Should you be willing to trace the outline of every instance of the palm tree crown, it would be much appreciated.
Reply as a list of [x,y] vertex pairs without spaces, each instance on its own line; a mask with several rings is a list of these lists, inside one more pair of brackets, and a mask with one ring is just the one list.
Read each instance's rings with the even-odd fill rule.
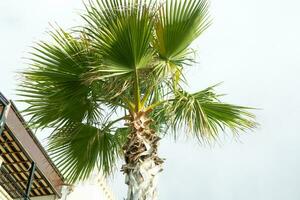
[[58,28],[50,33],[53,40],[49,42],[40,42],[33,47],[30,67],[22,72],[24,79],[20,85],[19,92],[29,106],[25,111],[27,115],[31,116],[30,124],[35,128],[54,128],[49,138],[49,152],[69,182],[86,179],[95,168],[101,169],[107,174],[111,174],[118,159],[123,157],[124,151],[123,147],[128,141],[130,128],[127,124],[134,115],[141,112],[147,113],[150,120],[145,122],[157,133],[177,134],[185,130],[201,141],[215,140],[226,127],[236,132],[255,128],[256,124],[253,114],[249,112],[249,108],[221,102],[220,95],[216,94],[213,86],[194,93],[190,93],[181,87],[185,80],[183,75],[184,69],[194,62],[193,51],[190,46],[210,24],[207,0],[167,0],[160,3],[150,0],[94,0],[85,4],[85,11],[82,17],[86,23],[82,26],[77,27],[68,32]]

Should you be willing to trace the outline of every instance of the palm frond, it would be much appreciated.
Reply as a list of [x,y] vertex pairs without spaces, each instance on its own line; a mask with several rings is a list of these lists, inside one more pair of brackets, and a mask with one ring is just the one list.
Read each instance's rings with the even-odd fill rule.
[[162,6],[159,11],[158,18],[155,24],[155,33],[156,38],[154,47],[156,48],[159,53],[161,59],[166,61],[171,62],[179,66],[183,64],[189,63],[190,59],[188,56],[192,51],[188,48],[195,39],[209,26],[210,22],[208,18],[208,5],[209,5],[207,0],[166,0],[166,3]]
[[101,170],[106,176],[113,172],[116,162],[122,153],[122,147],[125,143],[125,140],[128,133],[126,128],[120,128],[116,131],[106,124],[99,128],[87,124],[72,122],[66,125],[62,128],[57,130],[55,133],[50,136],[48,149],[51,157],[65,176],[68,182],[73,183],[78,180],[84,180],[90,176],[95,169]]
[[162,116],[155,116],[166,120],[161,122],[170,126],[175,134],[183,128],[186,128],[188,132],[190,132],[199,139],[209,141],[209,140],[218,138],[219,132],[229,128],[233,133],[237,133],[239,131],[244,131],[253,129],[258,125],[255,121],[255,116],[249,112],[252,108],[245,107],[221,102],[219,99],[220,96],[213,91],[214,87],[210,87],[206,89],[192,94],[182,90],[177,91],[175,98],[165,104],[164,107],[160,108]]
[[60,29],[51,33],[54,43],[39,42],[34,48],[31,58],[31,67],[21,74],[24,79],[19,88],[19,94],[25,98],[22,100],[30,105],[25,111],[26,114],[31,116],[31,124],[40,127],[51,126],[58,123],[63,123],[68,119],[79,121],[87,120],[95,121],[101,117],[101,108],[97,98],[98,92],[96,87],[87,84],[81,77],[89,71],[89,67],[95,63],[95,56],[88,42],[82,38],[78,39]]
[[87,12],[83,17],[89,25],[85,29],[88,34],[93,40],[93,44],[103,58],[104,68],[98,70],[107,72],[118,75],[124,73],[129,73],[133,72],[137,69],[147,67],[149,60],[151,60],[153,53],[152,49],[150,45],[152,38],[152,34],[154,19],[152,12],[153,4],[140,0],[136,1],[130,0],[123,1],[115,0],[109,1],[97,1],[86,6]]

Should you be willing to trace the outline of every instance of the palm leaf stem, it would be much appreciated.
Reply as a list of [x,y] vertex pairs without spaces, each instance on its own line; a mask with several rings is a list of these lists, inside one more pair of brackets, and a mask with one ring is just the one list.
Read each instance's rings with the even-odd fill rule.
[[134,75],[134,86],[133,90],[134,88],[135,102],[135,111],[138,112],[140,111],[141,107],[140,91],[139,82],[138,72],[136,67],[135,66]]

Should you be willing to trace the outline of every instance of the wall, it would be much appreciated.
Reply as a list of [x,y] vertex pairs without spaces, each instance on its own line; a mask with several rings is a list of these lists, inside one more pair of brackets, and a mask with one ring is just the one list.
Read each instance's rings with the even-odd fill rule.
[[31,197],[30,200],[56,200],[56,197],[53,195],[49,196],[45,196],[39,197]]
[[63,197],[59,200],[80,200],[84,199],[93,200],[115,200],[115,199],[106,182],[105,178],[104,177],[100,175],[95,173],[87,180],[83,182],[78,183],[73,186],[64,186],[62,191]]

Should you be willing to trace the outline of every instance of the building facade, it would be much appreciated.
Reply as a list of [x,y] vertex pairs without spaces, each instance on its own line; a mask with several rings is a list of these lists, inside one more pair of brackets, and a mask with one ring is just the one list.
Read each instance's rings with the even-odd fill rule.
[[[30,129],[26,125],[25,121],[20,114],[12,101],[8,101],[0,92],[0,200],[56,200],[60,199],[65,200],[75,200],[83,199],[82,192],[84,191],[86,199],[93,200],[93,199],[102,200],[112,200],[113,198],[110,191],[101,175],[94,175],[87,182],[79,183],[74,186],[66,185],[62,176],[59,171],[51,160],[42,146]],[[92,193],[93,197],[89,197]]]

